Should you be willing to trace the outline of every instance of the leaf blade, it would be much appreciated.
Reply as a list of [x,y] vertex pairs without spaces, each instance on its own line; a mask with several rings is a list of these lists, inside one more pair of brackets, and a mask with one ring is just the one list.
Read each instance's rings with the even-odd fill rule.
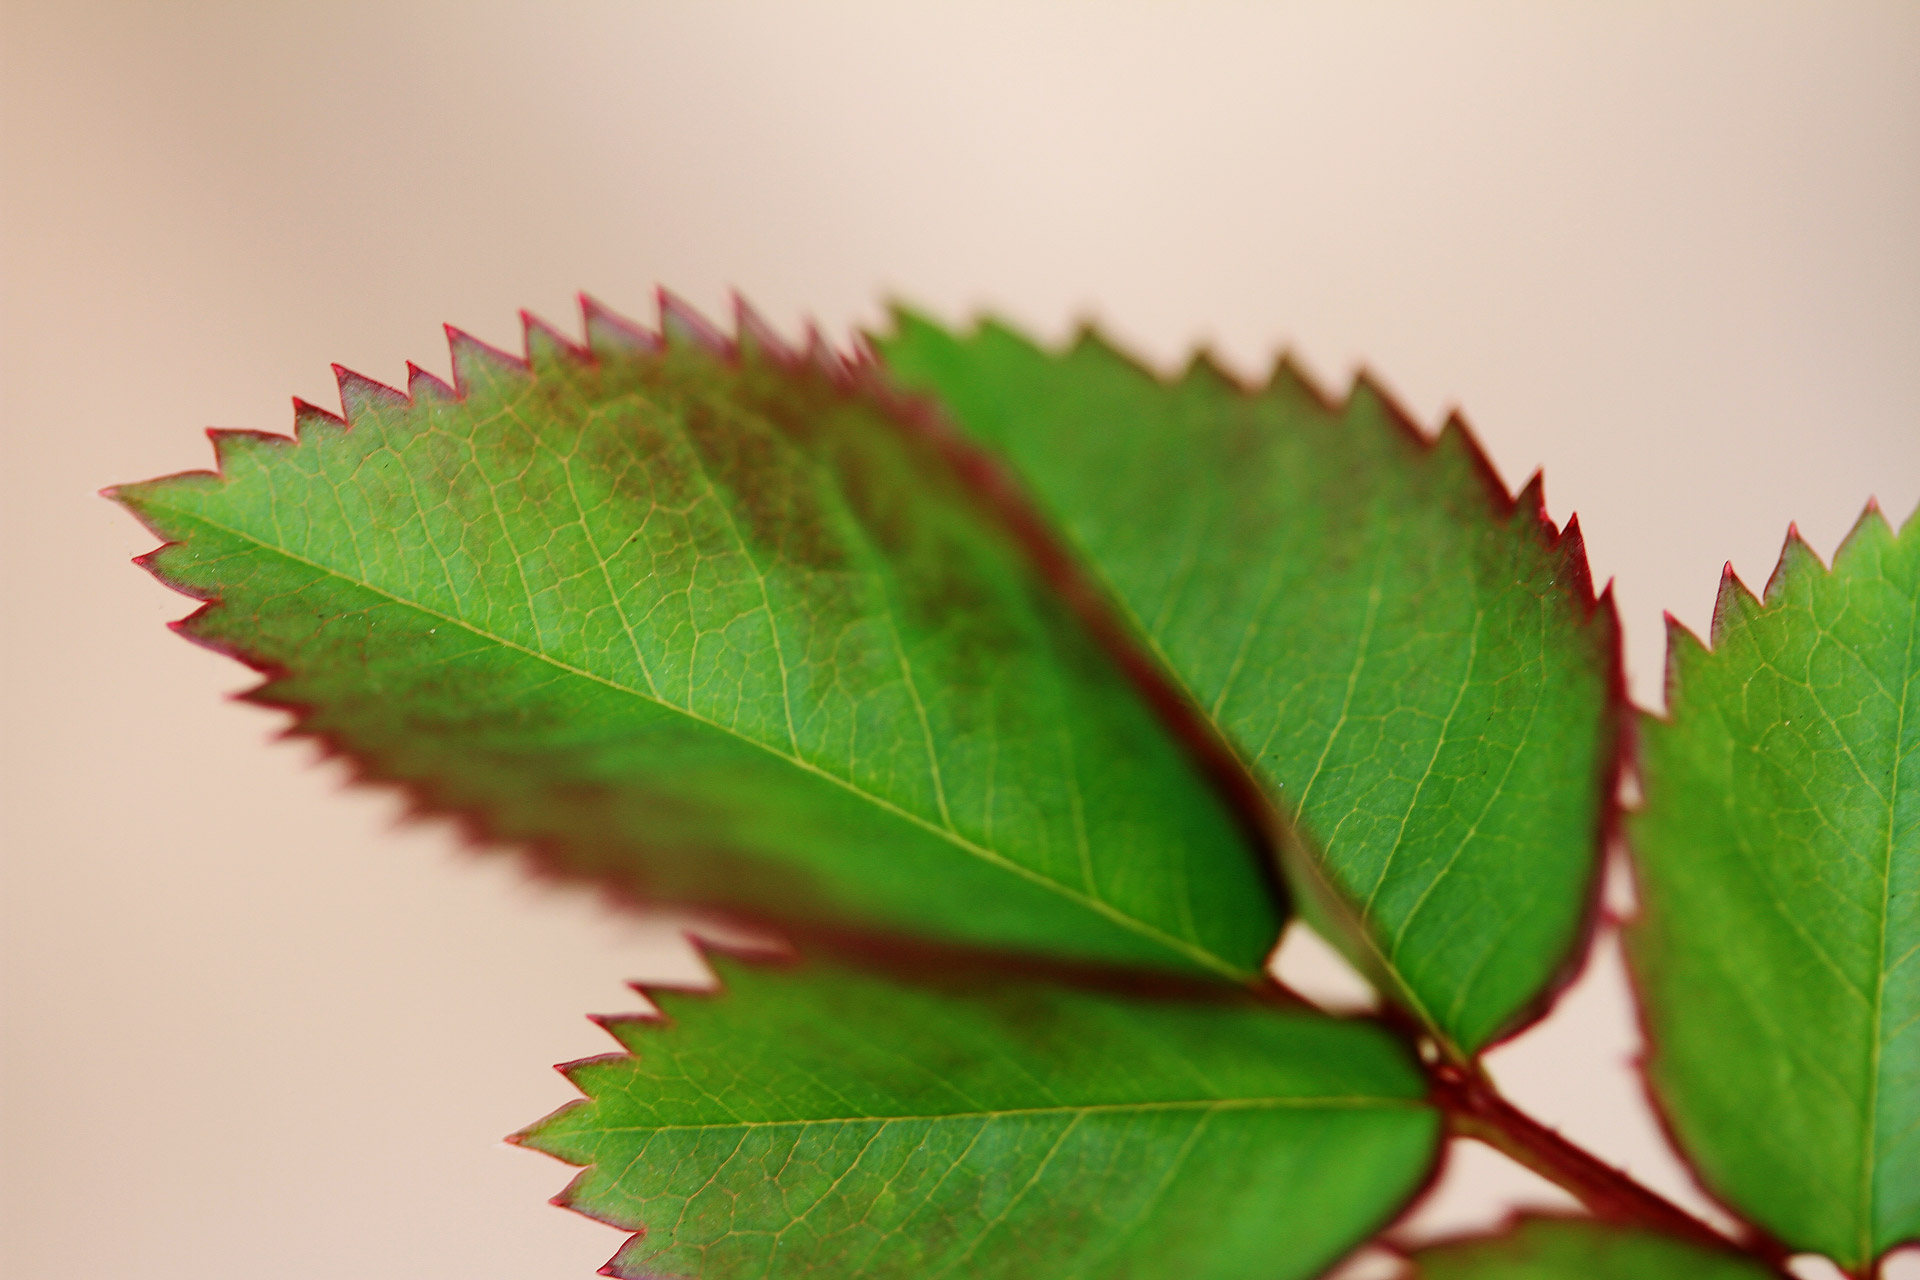
[[1611,818],[1622,690],[1618,630],[1610,596],[1593,598],[1577,529],[1553,530],[1533,489],[1513,501],[1457,423],[1429,443],[1364,379],[1344,407],[1331,405],[1283,364],[1268,388],[1248,393],[1203,362],[1165,383],[1090,333],[1057,355],[992,322],[959,337],[904,311],[877,347],[904,385],[933,394],[969,434],[1006,455],[1103,581],[1115,605],[1294,821],[1300,908],[1461,1057],[1520,1024],[1562,977],[1590,919],[1599,845]]
[[662,342],[593,310],[586,352],[529,329],[530,366],[455,337],[455,395],[419,377],[413,401],[343,372],[344,421],[304,410],[297,444],[268,437],[217,437],[223,472],[122,487],[115,495],[170,543],[146,561],[165,582],[213,603],[182,630],[267,672],[253,700],[295,711],[297,728],[347,753],[364,775],[404,783],[427,808],[464,815],[480,833],[543,847],[547,863],[657,898],[739,907],[797,926],[899,926],[961,941],[1246,978],[1258,972],[1279,916],[1231,816],[926,433],[855,373],[747,341],[737,350],[690,337]]
[[1797,1247],[1826,1253],[1854,1270],[1920,1229],[1920,979],[1910,966],[1920,938],[1920,724],[1916,610],[1920,605],[1920,523],[1910,520],[1898,535],[1871,505],[1827,569],[1793,532],[1762,600],[1727,574],[1716,607],[1711,650],[1670,622],[1668,717],[1645,717],[1642,730],[1646,802],[1629,827],[1642,882],[1642,915],[1628,933],[1629,955],[1650,1025],[1649,1077],[1685,1149],[1720,1195]]
[[563,1197],[568,1206],[641,1234],[615,1256],[613,1275],[1023,1276],[1309,1276],[1375,1227],[1420,1183],[1436,1147],[1438,1128],[1416,1069],[1379,1029],[1240,1001],[1166,1000],[1031,984],[927,984],[817,961],[792,974],[729,968],[721,995],[660,998],[667,1020],[618,1020],[608,1026],[632,1055],[590,1060],[567,1069],[589,1100],[556,1113],[515,1140],[588,1168]]

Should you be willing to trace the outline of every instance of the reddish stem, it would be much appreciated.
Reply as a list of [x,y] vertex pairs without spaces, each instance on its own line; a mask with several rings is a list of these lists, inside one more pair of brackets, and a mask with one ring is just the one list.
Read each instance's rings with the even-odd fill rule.
[[1711,1248],[1737,1252],[1760,1261],[1783,1276],[1789,1252],[1775,1240],[1756,1233],[1741,1241],[1735,1241],[1612,1166],[1608,1165],[1511,1105],[1480,1072],[1443,1061],[1429,1068],[1434,1100],[1448,1116],[1451,1133],[1487,1144],[1571,1193],[1596,1219],[1655,1230]]

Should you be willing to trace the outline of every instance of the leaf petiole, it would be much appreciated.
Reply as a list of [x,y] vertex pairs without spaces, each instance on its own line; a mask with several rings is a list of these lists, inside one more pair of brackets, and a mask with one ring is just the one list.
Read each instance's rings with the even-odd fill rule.
[[1484,1072],[1442,1060],[1428,1065],[1432,1101],[1446,1114],[1450,1134],[1481,1141],[1572,1194],[1596,1218],[1619,1225],[1647,1228],[1713,1248],[1741,1253],[1787,1277],[1784,1264],[1791,1253],[1776,1240],[1755,1230],[1743,1240],[1732,1239],[1612,1165],[1606,1163],[1518,1109],[1500,1093]]

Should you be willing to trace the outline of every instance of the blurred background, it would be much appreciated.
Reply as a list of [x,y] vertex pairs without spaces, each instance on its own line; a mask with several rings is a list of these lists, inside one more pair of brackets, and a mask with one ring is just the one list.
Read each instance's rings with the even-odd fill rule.
[[[621,1237],[543,1203],[568,1173],[497,1138],[572,1096],[545,1064],[612,1047],[581,1015],[633,1007],[621,979],[693,972],[668,923],[611,917],[584,894],[528,884],[510,858],[473,856],[275,735],[277,717],[222,700],[247,674],[163,631],[190,607],[125,562],[153,540],[93,492],[106,484],[211,464],[201,426],[287,430],[289,394],[334,403],[330,360],[396,383],[408,358],[445,373],[442,320],[516,347],[520,306],[572,327],[577,288],[645,318],[656,281],[717,312],[736,286],[790,332],[811,315],[836,334],[878,323],[891,296],[957,322],[990,308],[1051,339],[1090,316],[1167,369],[1202,342],[1251,378],[1283,347],[1335,388],[1363,361],[1430,427],[1459,405],[1511,485],[1544,466],[1553,516],[1579,512],[1599,578],[1617,576],[1637,697],[1659,704],[1663,608],[1704,629],[1722,562],[1762,584],[1790,519],[1828,555],[1872,493],[1898,521],[1920,496],[1920,7],[1870,4],[686,3],[614,2],[159,5],[0,1],[0,416],[6,687],[0,783],[4,1078],[0,1083],[0,1268],[12,1276],[560,1278],[593,1274]],[[1711,1212],[1660,1144],[1628,1066],[1635,1036],[1613,949],[1607,943],[1559,1015],[1493,1059],[1520,1102],[1676,1197]],[[1491,1223],[1511,1204],[1564,1201],[1492,1154],[1466,1151],[1409,1233]]]

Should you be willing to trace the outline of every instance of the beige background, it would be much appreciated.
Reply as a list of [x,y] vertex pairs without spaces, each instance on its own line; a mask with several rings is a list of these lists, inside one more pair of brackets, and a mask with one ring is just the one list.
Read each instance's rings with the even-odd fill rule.
[[[737,284],[787,327],[808,313],[843,332],[898,294],[955,319],[992,305],[1047,336],[1092,313],[1162,363],[1204,340],[1252,375],[1284,344],[1333,384],[1365,358],[1427,423],[1462,404],[1509,482],[1545,465],[1554,515],[1580,511],[1599,576],[1619,575],[1636,690],[1657,700],[1663,606],[1703,627],[1723,559],[1760,584],[1790,519],[1826,554],[1873,491],[1898,519],[1920,500],[1920,18],[1913,5],[830,4],[470,3],[105,5],[4,0],[0,8],[0,422],[4,437],[4,1054],[0,1268],[12,1277],[514,1277],[590,1275],[618,1243],[613,1231],[544,1206],[563,1169],[495,1141],[571,1093],[543,1064],[608,1047],[582,1013],[630,1006],[619,980],[680,965],[660,925],[610,918],[581,894],[529,886],[508,859],[467,857],[439,827],[396,827],[390,798],[349,792],[300,745],[269,745],[275,718],[222,700],[245,673],[161,630],[188,607],[125,563],[151,540],[92,493],[100,485],[208,463],[203,424],[285,430],[289,393],[331,402],[330,360],[397,381],[409,356],[443,370],[442,319],[511,345],[521,304],[571,325],[574,288],[641,312],[657,280],[714,309]],[[1501,1074],[1539,1112],[1681,1196],[1695,1195],[1660,1149],[1623,1064],[1632,1037],[1616,972],[1603,962],[1560,1018],[1499,1056]],[[1530,1184],[1489,1156],[1461,1160],[1421,1227],[1484,1221]]]

